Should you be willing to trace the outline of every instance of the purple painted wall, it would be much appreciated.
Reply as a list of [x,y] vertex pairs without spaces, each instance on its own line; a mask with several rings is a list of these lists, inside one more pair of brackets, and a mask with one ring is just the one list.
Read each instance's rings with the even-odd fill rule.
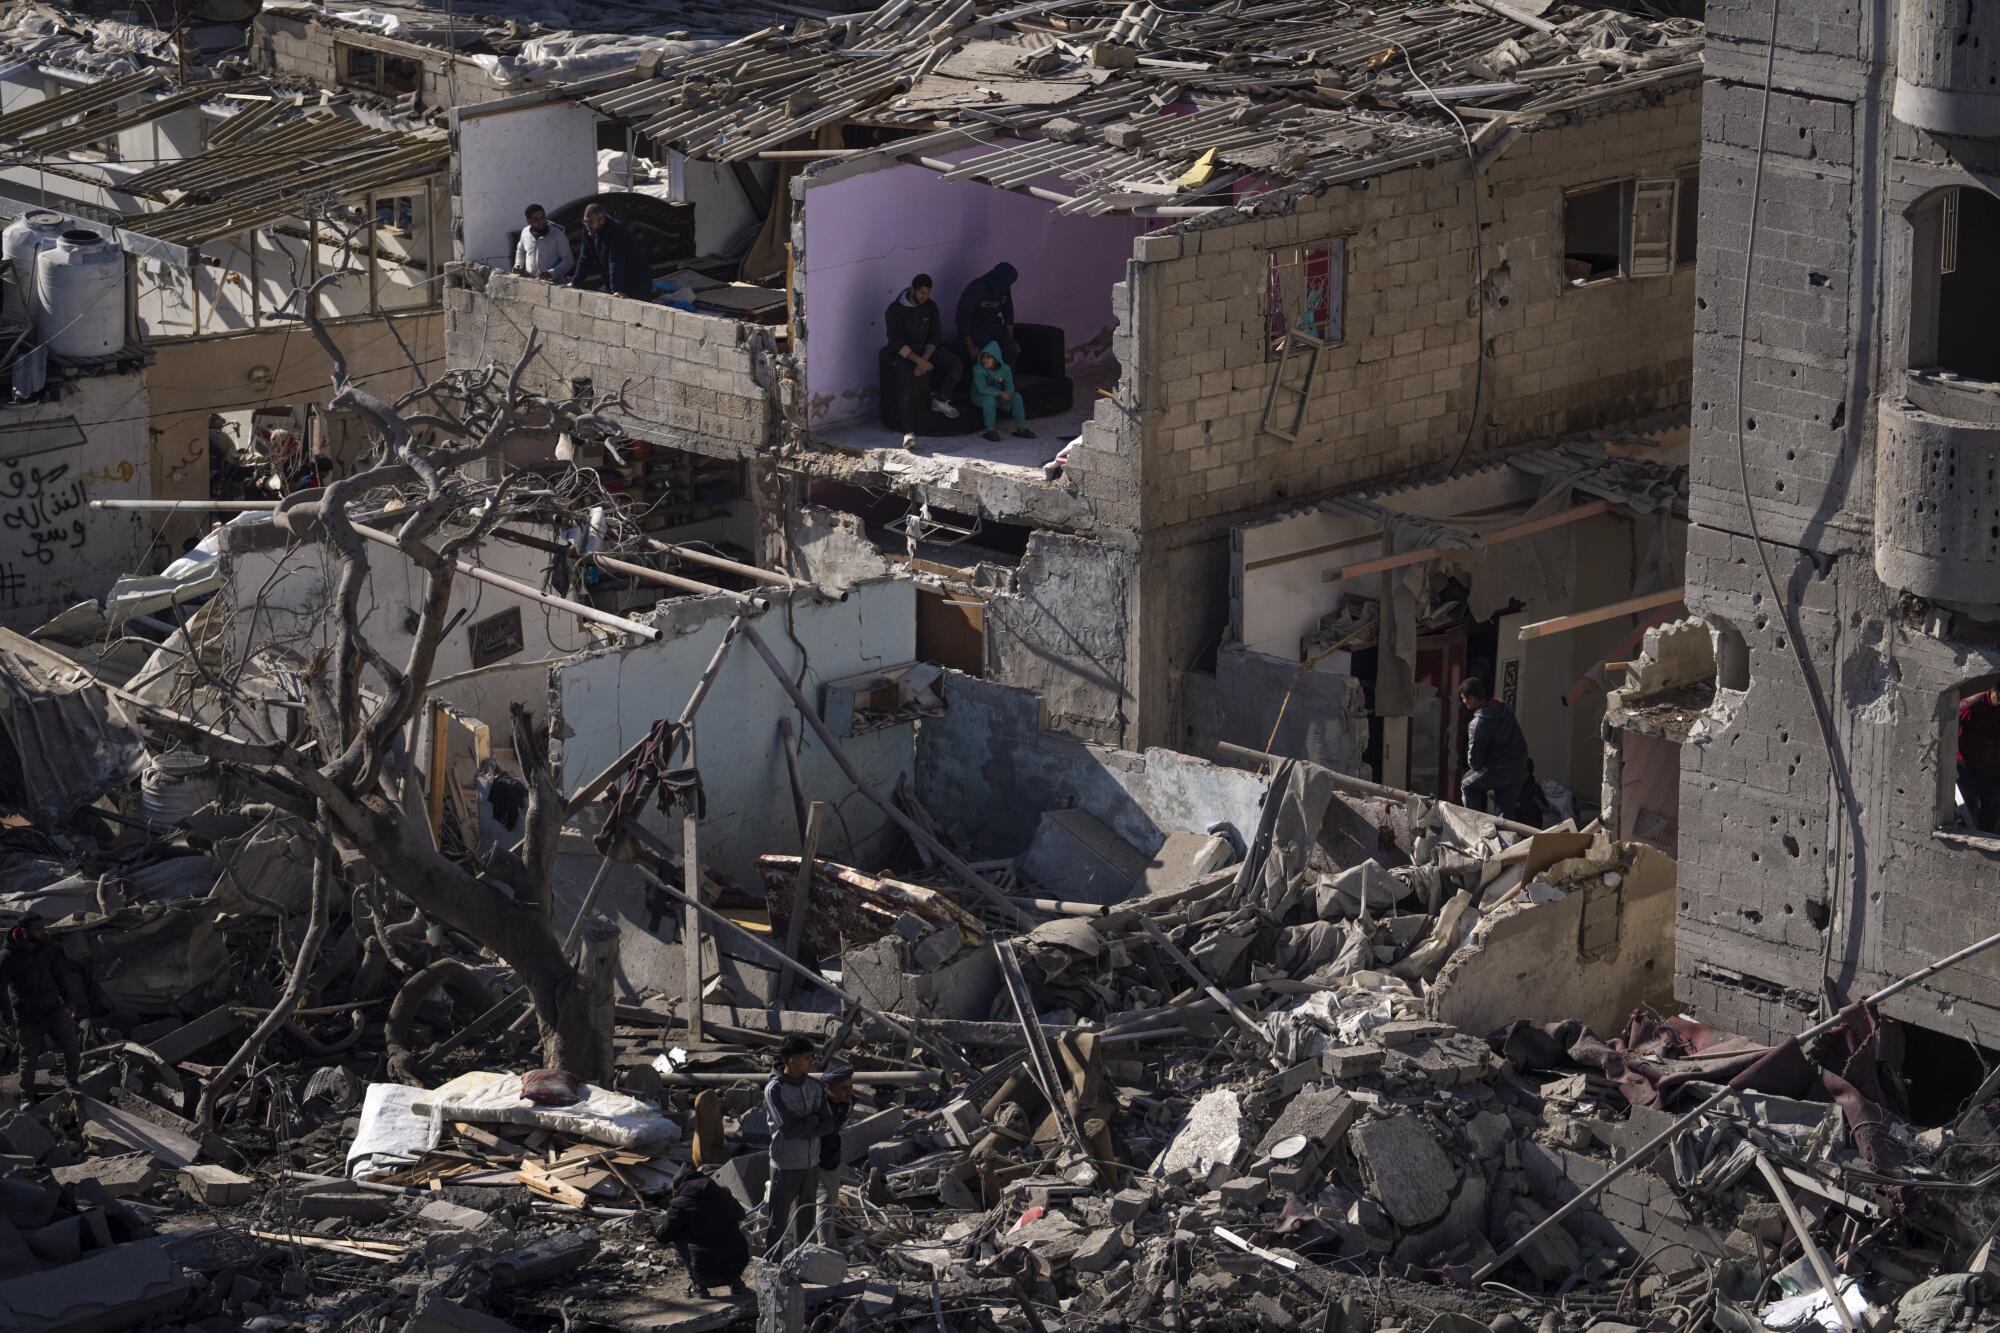
[[878,386],[877,352],[884,340],[882,312],[916,272],[932,274],[947,338],[951,338],[954,307],[965,284],[1005,259],[1020,271],[1014,297],[1019,320],[1063,327],[1073,368],[1108,361],[1113,323],[1110,288],[1123,279],[1135,238],[1147,229],[1147,220],[1127,216],[1077,217],[1058,215],[1048,202],[976,183],[947,181],[927,167],[900,165],[809,187],[805,194],[806,253],[802,280],[806,320],[803,342],[806,383],[814,422],[833,422],[875,412]]

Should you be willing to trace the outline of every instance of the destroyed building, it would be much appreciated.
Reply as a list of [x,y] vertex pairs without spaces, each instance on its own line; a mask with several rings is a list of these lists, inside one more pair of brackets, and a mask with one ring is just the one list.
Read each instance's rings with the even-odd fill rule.
[[[1666,435],[1687,401],[1699,144],[1699,28],[1609,14],[1577,17],[1563,37],[1485,9],[1405,19],[1401,46],[1370,27],[1401,8],[1387,5],[1299,32],[1156,14],[1083,48],[1027,19],[1001,24],[959,6],[917,5],[878,25],[858,16],[661,65],[653,78],[612,77],[481,106],[458,117],[463,257],[505,255],[519,200],[551,178],[583,184],[591,145],[609,119],[674,163],[693,241],[662,220],[658,268],[682,261],[667,309],[484,274],[449,296],[453,355],[513,355],[531,328],[548,332],[530,376],[625,386],[632,434],[701,458],[761,459],[741,479],[760,562],[803,574],[847,528],[791,528],[804,502],[861,517],[872,542],[909,561],[926,586],[925,657],[1038,691],[1052,725],[1104,743],[1189,746],[1200,721],[1197,693],[1231,627],[1231,530],[1318,497],[1476,468],[1512,449],[1616,426],[1634,441]],[[974,412],[924,422],[920,453],[904,451],[883,399],[882,311],[917,271],[935,271],[940,301],[1009,255],[1020,262],[1015,304],[1037,342],[1023,363],[1034,441],[983,442]],[[703,221],[718,209],[733,221],[731,263],[704,263],[725,233]],[[479,146],[522,139],[544,146],[532,160]],[[841,92],[796,91],[801,76]]]
[[[1961,792],[1959,706],[2000,679],[1996,570],[1991,340],[1981,319],[1992,260],[1984,229],[2000,217],[1988,183],[1995,135],[1987,62],[2000,33],[1987,11],[1950,15],[1908,3],[1878,22],[1866,10],[1805,20],[1761,2],[1713,11],[1706,102],[1688,600],[1713,634],[1713,699],[1682,754],[1680,994],[1685,1003],[1747,1033],[1783,1033],[1828,997],[1854,996],[1957,944],[1960,928],[1993,920],[2000,890],[1991,820],[1981,829]],[[1990,1050],[2000,1029],[2000,966],[1989,957],[1886,1009],[1904,1022]]]
[[[0,999],[0,1329],[521,1333],[894,1328],[1392,1333],[1974,1333],[2000,1325],[2000,1078],[1979,1053],[1994,957],[1984,790],[1944,758],[1994,703],[1974,528],[1982,335],[1974,326],[1987,19],[1903,6],[1896,50],[1825,81],[1825,51],[1885,49],[1852,16],[1517,0],[1173,8],[1076,0],[635,6],[586,0],[469,11],[213,1],[172,29],[24,4],[0,22],[13,400],[0,409],[0,534],[36,563],[0,628]],[[943,304],[1002,263],[1015,268],[1005,356],[1032,435],[984,439],[976,403],[897,393],[883,311],[921,270]],[[1475,809],[1460,685],[1478,675],[1518,721],[1539,808]],[[602,208],[645,270],[614,294],[511,271],[529,203],[579,251]],[[1911,259],[1910,344],[1870,341],[1850,384],[1817,315]],[[1798,466],[1806,414],[1828,382],[1847,394],[1819,430],[1881,448]],[[1823,823],[1802,717],[1838,715]],[[1788,499],[1820,470],[1877,501]],[[1953,910],[1916,913],[1892,855]],[[1762,421],[1716,436],[1725,400]],[[1856,296],[1854,329],[1897,306]]]

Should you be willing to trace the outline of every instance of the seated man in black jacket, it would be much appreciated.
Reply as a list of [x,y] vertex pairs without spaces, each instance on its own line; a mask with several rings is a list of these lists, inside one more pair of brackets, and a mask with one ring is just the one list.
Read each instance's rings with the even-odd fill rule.
[[577,288],[601,290],[649,302],[655,299],[651,266],[637,239],[625,225],[609,215],[601,205],[590,204],[584,210],[584,232],[570,283]]
[[905,448],[916,448],[915,425],[927,386],[932,409],[947,418],[957,418],[958,410],[949,400],[965,371],[965,361],[942,343],[940,311],[932,297],[933,283],[929,274],[918,274],[884,313],[888,347],[895,353],[894,381],[901,398]]
[[37,1094],[37,1062],[52,1038],[61,1053],[65,1086],[75,1088],[79,1077],[81,1035],[72,1011],[77,1007],[79,977],[61,945],[49,939],[44,919],[30,912],[10,930],[0,948],[0,999],[18,1037],[21,1093],[28,1098]]
[[674,1193],[655,1232],[657,1240],[674,1245],[689,1275],[690,1292],[706,1298],[709,1288],[726,1285],[734,1296],[744,1294],[741,1277],[750,1260],[750,1244],[742,1226],[746,1213],[730,1191],[691,1165],[684,1166],[674,1180]]

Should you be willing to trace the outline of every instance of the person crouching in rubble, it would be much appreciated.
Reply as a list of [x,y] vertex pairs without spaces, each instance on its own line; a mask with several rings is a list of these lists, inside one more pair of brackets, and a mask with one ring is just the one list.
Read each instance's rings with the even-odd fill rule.
[[689,1276],[689,1293],[706,1299],[712,1287],[726,1286],[732,1295],[745,1295],[741,1277],[750,1260],[750,1245],[742,1225],[747,1214],[731,1192],[691,1164],[684,1165],[673,1181],[673,1195],[654,1234],[660,1242],[673,1244]]
[[1484,681],[1470,676],[1459,687],[1459,702],[1468,719],[1466,768],[1461,783],[1462,803],[1469,808],[1512,819],[1532,769],[1527,741],[1512,710],[1500,700],[1488,696]]
[[78,975],[60,945],[49,940],[45,920],[30,912],[10,930],[0,948],[0,994],[18,1039],[20,1086],[24,1098],[37,1095],[37,1063],[52,1037],[61,1051],[66,1087],[74,1088],[79,1080],[81,1035],[72,1011],[79,1006],[74,993]]
[[769,1154],[770,1170],[766,1196],[768,1218],[763,1249],[780,1259],[813,1234],[820,1139],[839,1123],[824,1083],[812,1076],[816,1047],[807,1037],[796,1035],[787,1038],[779,1049],[780,1067],[765,1087],[765,1105],[772,1136]]
[[834,1126],[818,1140],[817,1217],[814,1237],[822,1244],[835,1244],[834,1220],[837,1209],[843,1160],[843,1127],[853,1107],[853,1076],[851,1067],[837,1062],[824,1071],[819,1080],[828,1098]]

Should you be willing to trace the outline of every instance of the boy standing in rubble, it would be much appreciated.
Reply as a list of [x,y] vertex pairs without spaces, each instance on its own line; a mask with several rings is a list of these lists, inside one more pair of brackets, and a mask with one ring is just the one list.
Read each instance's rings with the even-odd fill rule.
[[788,1036],[779,1049],[780,1067],[765,1087],[765,1106],[772,1136],[769,1154],[770,1173],[766,1196],[768,1217],[764,1249],[779,1259],[812,1235],[821,1138],[839,1124],[824,1084],[812,1075],[816,1049],[812,1041],[801,1035]]
[[45,919],[31,912],[10,929],[0,950],[0,997],[18,1040],[20,1088],[24,1097],[38,1096],[36,1064],[52,1038],[61,1052],[66,1087],[74,1088],[79,1080],[81,1036],[74,1016],[76,973],[62,947],[49,939]]

